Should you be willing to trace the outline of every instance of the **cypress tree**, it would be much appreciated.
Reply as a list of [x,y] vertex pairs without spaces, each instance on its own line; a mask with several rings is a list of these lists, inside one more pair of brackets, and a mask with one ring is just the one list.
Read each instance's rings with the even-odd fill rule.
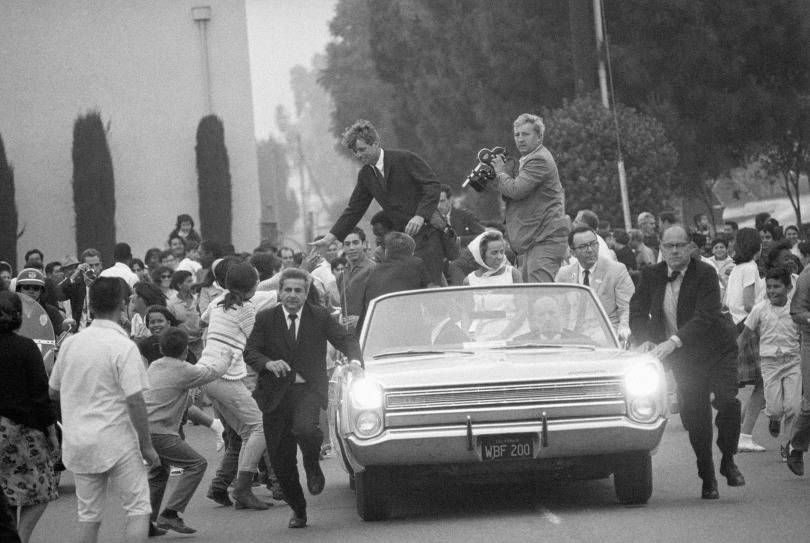
[[99,111],[90,111],[84,116],[79,116],[74,124],[72,156],[73,164],[73,194],[76,219],[76,245],[79,252],[91,246],[100,251],[105,262],[111,262],[116,237],[115,228],[115,193],[113,167],[105,131]]
[[231,177],[229,171],[229,161],[224,139],[224,127],[222,121],[215,115],[209,115],[201,118],[196,135],[196,164],[198,176],[199,206],[202,239],[214,240],[223,244],[232,244],[231,233],[232,213]]
[[13,167],[7,160],[2,136],[0,134],[0,260],[6,260],[16,269],[18,215],[16,205],[15,195],[14,172]]

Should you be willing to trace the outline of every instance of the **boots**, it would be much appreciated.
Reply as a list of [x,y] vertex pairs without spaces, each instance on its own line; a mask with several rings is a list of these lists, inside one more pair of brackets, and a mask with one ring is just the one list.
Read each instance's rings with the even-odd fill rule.
[[270,505],[258,499],[252,492],[252,485],[253,473],[246,471],[239,471],[236,479],[232,496],[235,509],[246,509],[265,510],[269,509]]

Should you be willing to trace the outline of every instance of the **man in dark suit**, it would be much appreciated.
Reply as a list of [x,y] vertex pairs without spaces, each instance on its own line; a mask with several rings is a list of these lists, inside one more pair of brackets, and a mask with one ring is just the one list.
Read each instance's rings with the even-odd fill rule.
[[[737,394],[737,350],[735,329],[729,317],[721,313],[719,288],[716,271],[709,265],[690,258],[689,236],[683,227],[676,225],[664,230],[661,239],[663,262],[643,268],[638,287],[630,302],[630,325],[634,341],[673,369],[681,400],[680,415],[697,458],[698,473],[702,480],[702,499],[719,499],[712,455],[712,441],[711,406],[717,410],[715,424],[718,429],[717,444],[722,454],[720,474],[726,477],[729,486],[743,486],[745,481],[734,461],[740,430],[741,409]],[[710,403],[712,392],[715,399]]]
[[90,323],[91,319],[88,296],[89,289],[99,276],[102,270],[101,255],[99,251],[93,248],[87,248],[80,255],[81,262],[70,277],[67,285],[63,286],[63,292],[67,299],[70,300],[72,316],[76,323],[76,330],[82,330]]
[[305,271],[297,268],[287,268],[282,272],[279,287],[279,306],[259,311],[255,325],[246,345],[245,360],[259,374],[254,396],[263,415],[263,422],[270,461],[292,512],[289,528],[304,528],[307,522],[306,503],[300,482],[296,461],[297,445],[301,448],[309,492],[315,496],[323,490],[325,482],[319,463],[320,449],[324,436],[319,426],[319,411],[327,406],[328,378],[325,365],[327,340],[353,362],[362,359],[359,345],[325,308],[306,303],[312,277]]
[[434,283],[442,284],[442,272],[444,253],[440,230],[431,224],[431,218],[436,213],[439,194],[439,184],[433,171],[420,157],[411,152],[402,150],[383,150],[380,145],[380,138],[375,128],[369,121],[357,120],[343,135],[342,143],[349,148],[363,165],[358,174],[357,182],[347,206],[328,234],[320,240],[312,243],[322,252],[335,240],[342,240],[361,219],[373,200],[377,201],[391,220],[395,230],[406,233],[415,239],[416,245],[415,255],[422,258]]
[[453,307],[445,297],[435,296],[420,300],[420,307],[421,317],[426,326],[426,330],[429,335],[429,344],[438,347],[446,347],[471,341],[469,337],[454,320],[454,316],[460,315],[460,308]]
[[453,193],[451,187],[445,184],[441,184],[438,204],[437,208],[441,217],[453,230],[461,247],[464,247],[478,235],[484,231],[484,227],[472,212],[464,208],[457,208],[453,206],[452,199]]

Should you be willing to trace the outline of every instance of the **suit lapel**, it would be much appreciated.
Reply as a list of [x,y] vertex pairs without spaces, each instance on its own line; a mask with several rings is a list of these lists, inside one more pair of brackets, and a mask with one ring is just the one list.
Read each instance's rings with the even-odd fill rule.
[[688,320],[681,318],[687,308],[687,304],[692,305],[690,300],[696,273],[696,268],[695,259],[690,259],[689,264],[684,274],[679,293],[677,305],[677,321],[679,327],[682,320]]
[[[663,307],[665,292],[668,283],[667,276],[667,265],[662,263],[658,265],[655,276],[656,278],[655,285],[655,289],[653,293],[653,302],[651,307],[655,308],[659,314],[658,316],[662,324],[664,322]],[[653,318],[657,317],[653,314]]]
[[289,329],[286,317],[281,305],[279,305],[277,309],[276,318],[276,324],[283,339],[284,345],[291,351],[293,350],[294,346],[290,339],[289,335],[288,330]]

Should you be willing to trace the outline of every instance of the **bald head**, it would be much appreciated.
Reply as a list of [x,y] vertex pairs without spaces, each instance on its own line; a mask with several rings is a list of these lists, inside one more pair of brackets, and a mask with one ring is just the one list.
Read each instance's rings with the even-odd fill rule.
[[663,259],[672,270],[683,271],[688,266],[691,256],[690,243],[690,239],[685,229],[679,225],[672,225],[665,229],[661,237],[661,248]]

